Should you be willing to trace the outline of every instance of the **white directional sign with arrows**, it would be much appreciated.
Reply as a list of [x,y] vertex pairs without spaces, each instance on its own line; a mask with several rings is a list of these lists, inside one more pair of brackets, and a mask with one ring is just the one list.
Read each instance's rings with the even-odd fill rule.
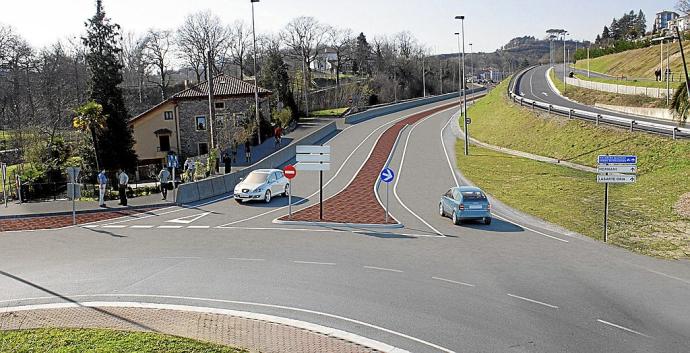
[[631,165],[609,164],[601,164],[597,166],[598,173],[602,174],[609,173],[637,173],[637,165]]
[[610,174],[606,175],[597,175],[597,183],[615,183],[619,184],[630,183],[634,183],[636,180],[636,175],[616,174]]

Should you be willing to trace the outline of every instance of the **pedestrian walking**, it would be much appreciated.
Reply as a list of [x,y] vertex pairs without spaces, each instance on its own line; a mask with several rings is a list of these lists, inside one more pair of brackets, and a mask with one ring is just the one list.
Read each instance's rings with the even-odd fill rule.
[[99,207],[106,207],[105,200],[105,195],[107,184],[107,178],[106,174],[105,169],[98,174],[97,179],[99,186]]
[[224,166],[224,170],[225,174],[229,174],[231,171],[231,159],[230,155],[227,151],[225,152],[224,152],[222,157]]
[[119,172],[118,176],[119,188],[119,193],[120,201],[119,205],[126,206],[127,206],[127,195],[126,195],[129,178],[127,174],[124,170],[120,169]]
[[163,166],[158,175],[158,179],[159,179],[162,196],[162,200],[167,200],[167,195],[170,185],[169,185],[171,177],[171,175],[167,168]]
[[234,164],[237,163],[237,152],[238,148],[237,143],[236,141],[233,141],[231,148],[232,163]]
[[275,145],[276,148],[279,148],[281,146],[283,129],[279,126],[281,125],[277,125],[274,131]]
[[245,143],[245,155],[246,163],[250,163],[251,161],[251,144],[249,140],[248,139]]
[[187,180],[193,182],[194,180],[195,163],[194,162],[191,158],[187,158],[184,165],[185,167],[185,171],[187,175]]

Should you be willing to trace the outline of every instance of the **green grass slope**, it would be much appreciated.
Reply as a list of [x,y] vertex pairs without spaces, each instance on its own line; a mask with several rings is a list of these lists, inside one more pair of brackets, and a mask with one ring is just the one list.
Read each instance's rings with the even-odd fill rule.
[[[654,73],[660,66],[661,56],[660,45],[654,45],[647,48],[637,49],[590,59],[590,70],[614,76],[621,76],[639,78],[647,78],[654,79]],[[664,44],[664,68],[666,64],[666,52],[670,47],[670,66],[676,80],[680,77],[684,77],[680,49],[678,43],[672,43],[668,44]],[[690,41],[683,42],[686,59],[690,61]],[[585,70],[587,69],[587,59],[577,61],[575,67]]]

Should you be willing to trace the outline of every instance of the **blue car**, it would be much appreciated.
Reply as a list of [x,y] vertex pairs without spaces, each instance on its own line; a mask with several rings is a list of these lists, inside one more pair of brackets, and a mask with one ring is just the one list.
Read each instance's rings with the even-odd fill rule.
[[476,187],[464,186],[459,187],[454,187],[448,190],[441,198],[439,205],[439,214],[443,217],[450,216],[455,225],[459,225],[462,221],[469,220],[481,220],[484,224],[488,225],[492,222],[491,205],[485,193],[480,189]]

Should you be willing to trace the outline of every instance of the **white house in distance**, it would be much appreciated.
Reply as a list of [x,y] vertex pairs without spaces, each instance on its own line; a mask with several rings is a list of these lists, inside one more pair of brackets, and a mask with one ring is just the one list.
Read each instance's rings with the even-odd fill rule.
[[668,11],[664,10],[656,14],[655,21],[655,28],[659,31],[671,28],[670,22],[675,20],[680,17],[678,13],[672,11]]
[[671,29],[677,26],[680,31],[687,31],[690,27],[690,15],[686,15],[684,16],[680,16],[675,19],[668,21],[667,29]]
[[320,49],[315,58],[310,64],[310,68],[313,70],[325,72],[331,72],[335,70],[337,63],[338,56],[336,51],[331,48],[324,48]]

